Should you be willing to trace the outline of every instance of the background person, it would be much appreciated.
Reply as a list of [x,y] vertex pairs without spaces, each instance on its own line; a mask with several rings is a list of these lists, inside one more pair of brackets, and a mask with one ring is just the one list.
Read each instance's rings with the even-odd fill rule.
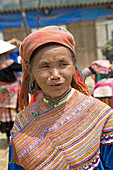
[[11,59],[7,60],[7,56],[8,57],[10,52],[16,48],[16,46],[2,40],[0,40],[0,130],[2,133],[6,133],[8,139],[9,141],[10,131],[11,130],[16,116],[17,111],[17,98],[19,90],[19,85],[17,81],[17,76],[16,78],[15,73],[17,73],[17,71],[22,71],[22,65],[15,62]]
[[[30,34],[25,38],[20,47],[20,57],[21,55],[24,69],[23,79],[20,92],[19,99],[20,106],[22,110],[18,114],[11,133],[11,142],[9,154],[9,170],[18,169],[37,170],[48,170],[53,169],[57,170],[66,169],[64,170],[73,169],[90,169],[103,170],[107,169],[112,170],[113,168],[113,125],[113,111],[110,106],[109,106],[97,99],[93,98],[90,94],[88,89],[84,82],[82,75],[76,66],[75,42],[71,33],[57,26],[48,26]],[[34,104],[29,105],[28,94],[31,92],[36,93],[39,86],[43,93],[40,94]]]
[[102,52],[106,59],[97,60],[93,62],[87,67],[82,70],[83,75],[84,73],[85,79],[90,76],[93,78],[95,84],[94,87],[92,94],[95,97],[109,105],[113,108],[113,40],[109,40],[102,49]]
[[[10,42],[8,43],[12,44],[16,46],[16,49],[12,50],[11,54],[10,52],[9,55],[7,58],[7,59],[11,59],[15,61],[17,63],[21,64],[21,56],[19,56],[19,47],[21,43],[21,41],[15,38],[13,38],[8,41],[6,42]],[[18,74],[14,76],[17,76],[17,79],[21,85],[21,76],[22,76],[20,71],[15,73]]]

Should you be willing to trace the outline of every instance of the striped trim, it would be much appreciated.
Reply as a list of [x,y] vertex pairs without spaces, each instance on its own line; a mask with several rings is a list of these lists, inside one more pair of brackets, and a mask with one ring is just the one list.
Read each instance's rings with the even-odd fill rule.
[[[31,105],[18,114],[17,118],[12,131],[13,133],[12,137],[13,155],[12,160],[26,169],[33,170],[31,169],[44,170],[58,170],[63,169],[70,170],[68,169],[85,170],[91,170],[95,169],[98,165],[100,161],[100,144],[108,144],[113,142],[113,138],[109,138],[113,133],[113,113],[111,108],[104,103],[90,96],[89,97],[73,89],[68,95],[69,99],[66,101],[66,105],[63,103],[54,108],[50,105],[44,101],[44,97],[41,93],[38,100],[35,104]],[[36,111],[38,109],[39,117],[39,121],[34,121],[32,113]],[[15,154],[17,157],[16,159]]]

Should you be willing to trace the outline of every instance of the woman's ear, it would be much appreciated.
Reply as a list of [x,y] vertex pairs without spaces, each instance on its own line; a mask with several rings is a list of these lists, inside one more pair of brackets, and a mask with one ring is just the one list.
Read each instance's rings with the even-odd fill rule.
[[27,69],[29,77],[30,77],[30,80],[34,81],[35,79],[35,78],[32,71],[31,65],[28,65],[28,69]]
[[35,78],[32,72],[30,74],[30,80],[35,81]]
[[76,66],[76,57],[74,57],[74,62]]
[[76,68],[77,70],[76,64],[74,64],[73,71],[73,76],[75,74]]
[[30,75],[31,71],[32,71],[31,66],[32,65],[28,64],[27,69],[28,75]]

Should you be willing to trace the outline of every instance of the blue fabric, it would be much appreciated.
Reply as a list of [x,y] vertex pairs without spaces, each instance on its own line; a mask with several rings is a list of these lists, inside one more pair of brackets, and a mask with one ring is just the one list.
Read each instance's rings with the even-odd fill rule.
[[[100,160],[101,158],[99,166],[94,170],[113,170],[113,146],[112,144],[110,145],[104,145],[106,146],[101,145],[100,148]],[[14,163],[9,163],[8,168],[8,170],[24,170],[24,168]],[[13,150],[11,144],[9,147],[9,162],[11,161],[13,152],[12,152]]]
[[80,68],[79,67],[78,65],[77,68],[80,72],[83,78],[83,79],[85,83],[85,78]]
[[25,170],[23,167],[18,165],[14,163],[10,163],[11,159],[12,161],[13,152],[12,145],[9,145],[9,159],[8,170]]
[[105,169],[101,160],[100,159],[100,163],[99,166],[94,170],[105,170]]
[[101,157],[103,164],[105,168],[105,170],[113,170],[113,145],[107,145],[105,146],[101,145]]
[[13,53],[10,53],[7,59],[13,59],[16,63],[17,61],[18,63],[17,58],[19,55],[19,49],[16,49],[11,52]]
[[10,165],[9,163],[8,170],[25,170],[23,167],[18,165],[14,163],[11,163]]
[[[16,49],[11,52],[13,53],[10,53],[8,57],[7,58],[7,59],[11,59],[15,61],[17,64],[18,62],[17,58],[19,55],[19,49]],[[21,78],[21,73],[19,72],[17,72],[19,78],[20,76]]]
[[[40,11],[39,22],[39,27],[44,27],[42,26],[50,25],[65,24],[73,22],[88,21],[93,20],[97,18],[99,18],[113,16],[113,9],[107,8],[100,8],[82,7],[75,7],[73,8],[68,8],[52,10],[48,15],[45,15],[43,11]],[[0,31],[3,31],[5,27],[19,27],[24,26],[23,19],[21,12],[17,12],[13,13],[4,13],[0,14]],[[37,28],[37,10],[33,10],[35,11],[27,11],[26,14],[26,18],[28,26],[32,29],[33,28]]]
[[95,169],[98,170],[113,170],[113,145],[112,144],[110,145],[104,145],[106,146],[101,145],[100,148],[100,158],[101,160],[99,166]]

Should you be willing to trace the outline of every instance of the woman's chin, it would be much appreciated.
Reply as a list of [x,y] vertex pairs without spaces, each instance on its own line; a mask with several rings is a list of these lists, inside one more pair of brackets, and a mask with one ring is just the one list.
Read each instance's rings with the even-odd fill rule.
[[63,91],[65,90],[55,90],[57,91],[52,91],[52,92],[47,94],[46,96],[47,96],[54,99],[57,98],[58,98],[65,94],[68,90]]

